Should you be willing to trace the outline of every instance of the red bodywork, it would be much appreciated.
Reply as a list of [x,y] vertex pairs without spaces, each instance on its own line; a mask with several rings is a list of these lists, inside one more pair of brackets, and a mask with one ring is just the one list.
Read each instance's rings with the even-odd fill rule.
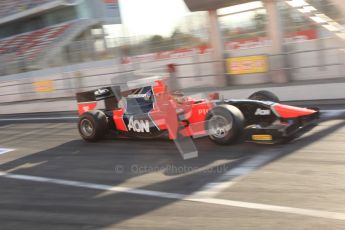
[[95,101],[91,101],[93,102],[88,102],[78,103],[78,111],[79,115],[80,115],[88,111],[93,110],[96,108],[97,104],[97,102]]
[[[152,88],[154,97],[155,98],[153,108],[148,114],[151,120],[160,131],[169,130],[169,139],[175,139],[178,132],[184,136],[202,135],[206,133],[204,126],[204,122],[208,111],[214,107],[214,103],[206,100],[195,100],[186,96],[184,103],[179,103],[175,100],[173,95],[168,90],[167,86],[163,80],[157,80]],[[117,130],[125,132],[128,132],[128,128],[123,118],[126,112],[124,108],[121,108],[113,110],[113,120]],[[82,103],[78,103],[78,107],[79,115],[96,108],[96,102],[86,102]],[[180,119],[178,118],[184,115],[184,119]],[[214,98],[215,95],[211,94]]]
[[311,109],[295,107],[281,104],[276,103],[278,104],[273,105],[273,109],[277,114],[279,117],[287,119],[311,115],[315,113],[317,111]]

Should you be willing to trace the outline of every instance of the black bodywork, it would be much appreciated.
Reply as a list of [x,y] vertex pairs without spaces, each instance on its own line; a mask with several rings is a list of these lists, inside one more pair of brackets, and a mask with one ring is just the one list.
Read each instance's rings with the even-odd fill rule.
[[[315,126],[320,115],[317,108],[311,108],[317,112],[312,114],[303,116],[299,116],[291,118],[282,118],[274,109],[275,102],[252,100],[225,100],[216,104],[225,103],[237,107],[242,113],[245,119],[245,125],[243,138],[247,141],[270,144],[281,143],[285,143],[301,135]],[[257,137],[256,139],[252,137]]]

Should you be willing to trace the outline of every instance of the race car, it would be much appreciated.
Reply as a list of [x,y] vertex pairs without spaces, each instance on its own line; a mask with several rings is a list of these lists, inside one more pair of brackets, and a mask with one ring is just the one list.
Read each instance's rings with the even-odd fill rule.
[[[77,93],[79,116],[78,128],[82,138],[86,141],[97,141],[110,132],[120,137],[143,138],[156,138],[164,135],[173,140],[182,137],[198,137],[207,136],[215,143],[223,145],[231,144],[240,140],[270,144],[287,142],[291,140],[306,127],[310,124],[315,123],[319,116],[318,108],[300,108],[281,104],[278,97],[269,91],[259,91],[242,100],[226,99],[220,99],[217,93],[209,94],[207,99],[197,99],[185,96],[179,91],[170,91],[166,81],[161,79],[142,87],[121,91],[121,86],[113,86],[85,92]],[[99,108],[98,101],[104,101],[104,108]]]

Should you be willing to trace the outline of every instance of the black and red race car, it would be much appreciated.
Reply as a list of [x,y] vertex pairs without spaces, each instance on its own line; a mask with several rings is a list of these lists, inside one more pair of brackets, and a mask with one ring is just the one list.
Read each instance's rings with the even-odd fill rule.
[[[110,131],[120,136],[140,138],[155,138],[165,134],[171,139],[175,140],[180,137],[193,137],[208,136],[214,142],[218,144],[231,144],[238,140],[243,140],[261,143],[282,143],[292,139],[306,127],[319,117],[318,109],[295,107],[281,104],[277,96],[268,91],[260,91],[253,94],[248,99],[240,100],[224,99],[220,100],[216,93],[210,94],[208,99],[195,99],[185,96],[179,92],[170,92],[165,80],[157,80],[151,84],[122,92],[119,86],[107,87],[87,92],[77,93],[78,108],[80,116],[78,126],[81,137],[87,141],[97,141]],[[104,107],[100,110],[97,101],[104,101]]]

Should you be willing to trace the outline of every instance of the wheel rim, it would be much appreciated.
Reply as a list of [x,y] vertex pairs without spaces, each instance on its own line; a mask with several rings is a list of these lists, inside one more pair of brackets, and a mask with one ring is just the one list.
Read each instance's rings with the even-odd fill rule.
[[223,138],[228,135],[228,134],[232,128],[233,124],[233,121],[226,118],[222,116],[218,115],[214,115],[209,121],[209,130],[208,130],[211,136],[217,138]]
[[84,136],[88,136],[88,137],[92,135],[94,131],[94,128],[91,122],[87,119],[83,119],[81,122],[81,131]]

